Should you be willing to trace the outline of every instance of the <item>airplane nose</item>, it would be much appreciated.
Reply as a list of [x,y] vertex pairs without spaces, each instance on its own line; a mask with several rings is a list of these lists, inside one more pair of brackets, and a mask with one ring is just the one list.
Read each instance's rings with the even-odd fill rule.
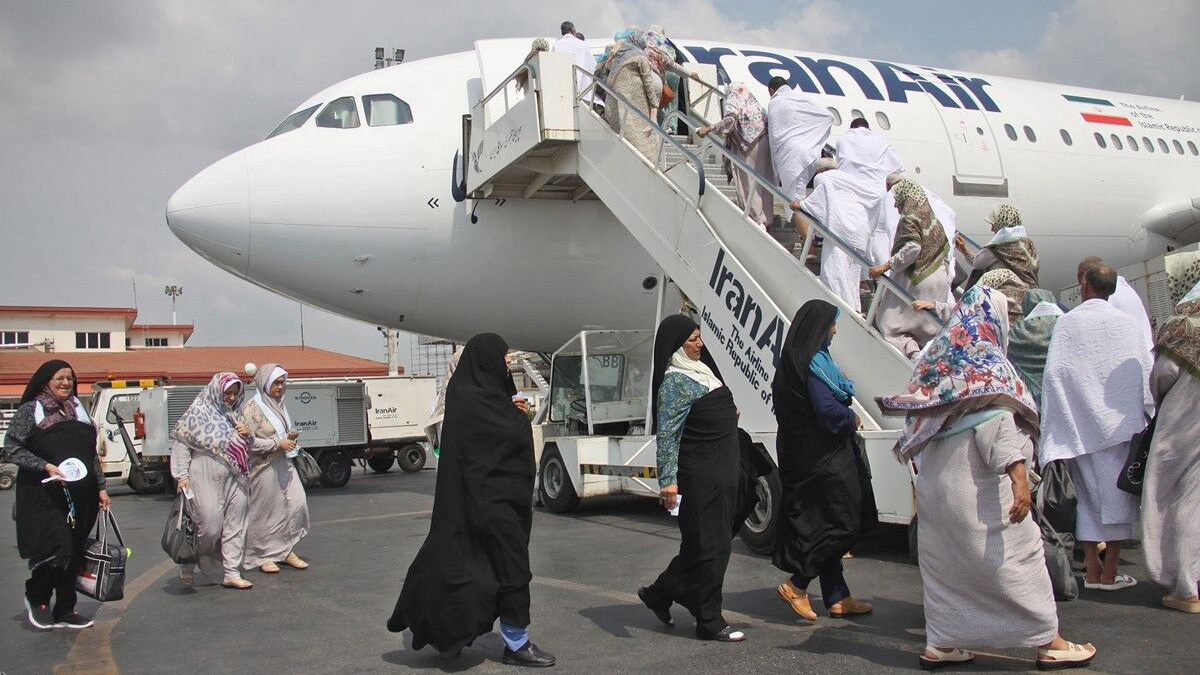
[[215,264],[241,276],[246,276],[249,263],[249,215],[246,159],[242,153],[236,153],[211,165],[190,179],[171,196],[166,207],[167,224],[177,238],[202,256]]

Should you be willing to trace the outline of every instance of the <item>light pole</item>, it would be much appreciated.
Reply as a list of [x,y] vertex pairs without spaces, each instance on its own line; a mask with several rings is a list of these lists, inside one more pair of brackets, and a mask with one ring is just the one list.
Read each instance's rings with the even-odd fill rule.
[[171,297],[172,305],[172,325],[177,325],[176,314],[176,299],[183,294],[183,290],[182,286],[172,284],[165,287],[165,294]]

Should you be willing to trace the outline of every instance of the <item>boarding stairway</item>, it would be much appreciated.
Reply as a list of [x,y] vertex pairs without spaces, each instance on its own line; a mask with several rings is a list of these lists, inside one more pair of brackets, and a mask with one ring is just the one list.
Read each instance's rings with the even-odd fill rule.
[[[750,220],[737,204],[720,163],[728,161],[771,191],[777,204],[787,204],[783,192],[717,143],[706,139],[700,146],[669,133],[631,106],[612,87],[596,80],[577,93],[575,65],[562,55],[540,52],[498,84],[473,107],[469,122],[464,121],[464,183],[468,198],[599,199],[660,266],[665,276],[695,305],[703,336],[739,406],[742,426],[752,432],[776,430],[769,387],[791,318],[803,303],[817,297],[842,308],[832,354],[856,385],[857,410],[867,430],[899,429],[904,418],[882,415],[874,398],[901,392],[909,380],[912,364],[865,319],[832,293],[801,260],[809,259],[815,237],[822,237],[823,245],[844,247],[865,266],[870,263],[814,219],[806,241],[781,243]],[[608,105],[620,104],[624,115],[640,117],[656,134],[657,156],[645,156],[618,133],[588,104],[592,89],[604,90]],[[703,92],[689,99],[688,113],[674,113],[670,123],[679,121],[692,131],[707,124],[697,118],[708,109],[711,119],[720,119],[716,89],[692,86]],[[877,284],[911,302],[912,298],[885,276]],[[512,91],[519,76],[529,82],[522,98]],[[676,311],[660,301],[660,316]],[[877,305],[877,297],[866,313],[871,318]],[[941,323],[933,313],[926,313],[927,320]]]

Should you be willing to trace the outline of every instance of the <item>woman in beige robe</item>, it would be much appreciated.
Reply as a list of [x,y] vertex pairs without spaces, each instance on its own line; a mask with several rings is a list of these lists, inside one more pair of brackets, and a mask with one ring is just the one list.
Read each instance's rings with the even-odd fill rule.
[[[750,168],[774,185],[776,181],[766,129],[766,112],[743,82],[731,83],[725,102],[725,114],[720,121],[711,126],[696,130],[699,136],[704,137],[713,132],[726,136],[725,146],[746,163]],[[765,186],[756,182],[748,174],[727,162],[726,171],[732,175],[736,189],[737,205],[747,210],[747,215],[765,229],[774,218],[773,200],[770,190]]]
[[1200,613],[1200,518],[1195,517],[1200,510],[1200,418],[1196,405],[1200,399],[1200,283],[1178,305],[1174,316],[1160,328],[1155,362],[1149,383],[1159,412],[1147,463],[1142,499],[1143,546],[1147,571],[1154,582],[1169,591],[1162,601],[1165,607],[1192,614]]
[[244,565],[247,570],[256,567],[266,573],[278,573],[280,563],[299,569],[306,569],[309,565],[294,553],[293,548],[308,532],[309,518],[305,489],[291,459],[298,450],[296,439],[299,435],[292,424],[283,399],[286,386],[287,372],[277,364],[264,364],[254,376],[259,391],[242,406],[243,421],[263,444],[256,443],[251,455],[251,460],[246,541]]

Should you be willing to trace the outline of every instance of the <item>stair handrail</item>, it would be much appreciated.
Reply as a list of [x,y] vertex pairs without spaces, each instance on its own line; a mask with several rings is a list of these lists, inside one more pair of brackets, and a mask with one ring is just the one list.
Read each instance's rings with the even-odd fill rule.
[[[840,248],[847,252],[860,264],[868,268],[875,266],[867,258],[837,235],[832,232],[816,217],[801,209],[813,224],[808,230],[800,260],[806,258],[815,234],[813,230],[819,230],[827,245],[831,241]],[[754,181],[766,189],[776,198],[789,205],[791,201],[783,192],[781,188],[761,175],[723,145],[706,138],[699,148],[709,147],[714,148],[736,167],[746,173]],[[888,275],[881,275],[876,281],[910,305],[916,300],[911,294],[897,284]],[[664,122],[665,127],[672,119],[678,119],[694,130],[704,126],[688,114],[677,110],[669,114]],[[871,323],[882,294],[876,290],[867,314],[867,322]],[[924,310],[927,316],[936,321],[937,325],[942,326],[945,322],[933,310]],[[771,242],[780,245],[772,237]],[[744,215],[748,211],[743,207]]]
[[[695,201],[697,205],[704,194],[707,181],[702,160],[678,141],[654,120],[640,110],[608,84],[577,65],[572,67],[577,75],[581,73],[589,76],[592,81],[581,91],[577,91],[575,97],[577,108],[582,103],[591,111],[591,97],[584,98],[597,87],[604,90],[606,102],[615,99],[622,107],[622,113],[631,112],[647,123],[659,137],[659,144],[657,156],[653,161],[655,171],[666,172],[661,166],[664,153],[665,143],[669,143],[677,149],[687,161],[695,166],[699,176],[697,197]],[[580,78],[576,77],[576,86]],[[613,131],[619,135],[620,131]]]
[[494,97],[499,93],[503,91],[505,95],[504,102],[505,109],[504,112],[507,113],[511,107],[508,97],[507,87],[509,83],[513,82],[521,73],[525,72],[529,73],[531,80],[530,85],[525,89],[527,93],[537,92],[538,88],[535,84],[540,79],[536,68],[528,61],[524,62],[490,92],[480,99],[476,105],[480,107],[481,111],[486,110],[485,106]]

